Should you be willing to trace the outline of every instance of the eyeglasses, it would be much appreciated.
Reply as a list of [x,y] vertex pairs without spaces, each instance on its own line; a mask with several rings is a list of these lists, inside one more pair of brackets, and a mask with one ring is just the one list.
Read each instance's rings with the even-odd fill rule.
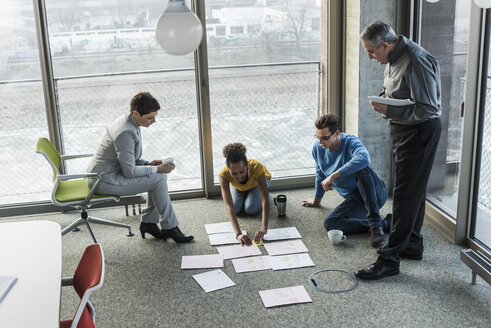
[[319,142],[322,141],[328,141],[330,138],[334,133],[332,133],[328,136],[323,136],[319,137],[316,135],[314,135],[314,138],[319,140]]

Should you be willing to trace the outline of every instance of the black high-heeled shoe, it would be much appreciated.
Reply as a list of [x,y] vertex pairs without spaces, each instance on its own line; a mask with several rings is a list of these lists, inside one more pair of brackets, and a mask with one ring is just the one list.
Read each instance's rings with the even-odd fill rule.
[[141,222],[139,227],[141,234],[142,238],[145,239],[145,233],[148,233],[157,239],[161,239],[166,240],[166,237],[161,231],[157,224],[153,223],[149,223]]

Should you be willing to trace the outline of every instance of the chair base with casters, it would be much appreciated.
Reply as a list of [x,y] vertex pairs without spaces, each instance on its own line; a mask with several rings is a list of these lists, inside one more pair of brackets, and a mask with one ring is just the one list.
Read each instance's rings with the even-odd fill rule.
[[89,216],[87,211],[82,208],[81,217],[62,230],[62,235],[64,235],[71,231],[79,231],[78,226],[85,224],[90,233],[94,243],[98,243],[91,228],[90,223],[107,225],[125,228],[129,229],[128,237],[134,236],[134,233],[132,233],[130,225],[125,224],[112,221],[91,216]]
[[[100,179],[100,175],[96,173],[70,174],[59,174],[63,161],[67,160],[93,156],[89,154],[77,155],[62,155],[57,151],[49,140],[45,138],[40,138],[36,145],[36,152],[44,156],[51,166],[53,173],[53,177],[54,185],[51,196],[51,200],[53,204],[61,207],[69,206],[81,211],[81,217],[64,229],[62,231],[62,236],[71,231],[79,231],[78,226],[85,224],[90,232],[94,243],[98,243],[89,223],[108,225],[118,227],[127,228],[129,232],[128,236],[134,236],[130,225],[88,216],[87,209],[94,205],[110,201],[119,202],[120,197],[115,195],[106,195],[94,194]],[[94,185],[89,189],[87,182],[87,178],[91,178],[95,179]]]

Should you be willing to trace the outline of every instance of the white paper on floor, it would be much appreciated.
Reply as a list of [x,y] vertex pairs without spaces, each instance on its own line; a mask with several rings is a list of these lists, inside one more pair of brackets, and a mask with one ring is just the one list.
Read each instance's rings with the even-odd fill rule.
[[232,263],[236,272],[236,273],[240,273],[256,271],[267,270],[271,269],[271,266],[268,260],[268,256],[254,256],[256,257],[251,257],[236,259],[232,259]]
[[301,286],[297,286],[259,291],[259,294],[263,303],[265,307],[272,307],[291,304],[305,303],[312,302],[312,300],[302,284]]
[[234,232],[233,227],[230,221],[226,221],[228,222],[215,223],[211,224],[205,224],[205,229],[207,233],[208,234],[212,234],[228,232]]
[[261,251],[259,250],[258,246],[253,245],[249,246],[236,245],[233,245],[229,246],[223,246],[217,247],[217,250],[219,254],[223,255],[223,259],[228,259],[244,257],[252,256],[257,255],[261,255]]
[[272,229],[268,230],[266,236],[265,234],[263,240],[268,241],[278,240],[291,239],[297,239],[302,238],[296,227],[289,227],[285,228],[280,228]]
[[222,255],[218,254],[211,254],[209,255],[202,255],[186,256],[182,256],[181,269],[193,269],[214,268],[220,268],[224,266],[223,261],[224,259]]
[[304,253],[309,251],[301,239],[294,239],[296,240],[281,241],[279,242],[265,243],[264,246],[268,254],[273,256],[276,255],[290,254],[299,253]]
[[[218,245],[231,244],[240,244],[240,243],[236,238],[236,236],[234,232],[227,232],[225,233],[220,233],[212,234],[208,235],[210,242],[212,246]],[[243,229],[242,234],[246,234],[246,233],[245,229],[244,231]]]
[[308,253],[303,253],[299,254],[294,254],[275,256],[269,256],[268,259],[273,270],[278,270],[291,269],[305,267],[316,266],[313,262]]
[[225,288],[235,286],[235,284],[222,270],[218,269],[219,270],[215,270],[199,274],[193,275],[193,277],[198,283],[205,291],[206,293]]

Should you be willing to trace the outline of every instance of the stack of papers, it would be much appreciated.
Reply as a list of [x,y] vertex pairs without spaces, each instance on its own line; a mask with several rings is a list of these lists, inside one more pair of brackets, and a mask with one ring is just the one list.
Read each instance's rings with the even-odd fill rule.
[[272,307],[291,304],[305,303],[312,302],[312,300],[302,284],[301,286],[297,286],[259,291],[259,294],[263,303],[265,307]]
[[404,106],[414,104],[414,102],[409,99],[403,99],[389,98],[377,96],[368,96],[369,100],[371,100],[376,103],[380,103],[395,106]]

